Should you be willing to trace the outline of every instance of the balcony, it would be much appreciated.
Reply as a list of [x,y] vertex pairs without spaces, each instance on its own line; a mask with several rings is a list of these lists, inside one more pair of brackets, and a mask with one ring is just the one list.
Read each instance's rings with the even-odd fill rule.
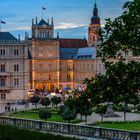
[[5,91],[9,92],[10,88],[11,87],[6,85],[4,86],[0,86],[0,91]]
[[8,72],[0,72],[0,76],[10,76],[10,73]]
[[33,82],[38,83],[47,83],[58,82],[58,79],[45,80],[40,80],[34,79]]

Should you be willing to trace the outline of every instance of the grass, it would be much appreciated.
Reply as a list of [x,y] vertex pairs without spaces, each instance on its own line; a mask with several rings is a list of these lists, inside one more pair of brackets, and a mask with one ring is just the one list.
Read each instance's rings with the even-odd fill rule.
[[[15,112],[10,114],[9,116],[11,117],[15,117],[28,119],[43,120],[44,122],[44,120],[39,118],[38,111],[31,110],[29,111]],[[64,121],[62,116],[57,113],[58,112],[53,112],[52,115],[52,117],[48,119],[47,120],[47,121],[58,122],[67,122],[69,121]],[[76,120],[71,120],[71,123],[76,123],[74,124],[82,122],[81,120],[75,119]]]
[[47,133],[43,133],[36,131],[31,131],[23,129],[19,129],[11,126],[4,126],[0,125],[0,140],[78,140],[78,138],[67,137],[60,135],[55,135]]
[[106,122],[94,124],[92,125],[105,128],[108,128],[121,129],[125,130],[140,131],[140,121],[137,121],[133,122]]

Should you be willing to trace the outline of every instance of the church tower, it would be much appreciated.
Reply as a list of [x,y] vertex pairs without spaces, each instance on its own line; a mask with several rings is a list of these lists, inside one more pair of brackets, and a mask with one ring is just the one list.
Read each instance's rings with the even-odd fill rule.
[[33,39],[42,40],[47,40],[55,38],[54,37],[54,32],[53,17],[51,20],[51,25],[49,22],[49,18],[47,22],[43,19],[41,19],[41,20],[38,24],[37,18],[37,16],[34,24],[34,18],[32,21],[32,37]]
[[93,46],[97,46],[96,45],[98,41],[98,33],[97,33],[100,28],[101,24],[100,23],[100,17],[98,15],[98,10],[96,2],[95,2],[93,11],[93,15],[91,19],[91,22],[89,26],[88,33],[88,45],[89,47]]

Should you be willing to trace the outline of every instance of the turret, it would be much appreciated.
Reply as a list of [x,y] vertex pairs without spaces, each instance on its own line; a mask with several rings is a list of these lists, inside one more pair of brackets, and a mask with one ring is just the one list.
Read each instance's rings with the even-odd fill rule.
[[101,26],[100,22],[100,18],[98,14],[98,10],[96,2],[96,0],[94,5],[93,12],[93,16],[91,17],[91,21],[89,26],[88,35],[88,46],[91,47],[92,46],[96,46],[98,42],[99,38],[98,33],[99,28],[100,30],[100,24]]

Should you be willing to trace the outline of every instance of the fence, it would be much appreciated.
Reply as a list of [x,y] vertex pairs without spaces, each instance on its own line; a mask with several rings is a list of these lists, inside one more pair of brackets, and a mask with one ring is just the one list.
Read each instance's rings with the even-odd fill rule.
[[52,132],[61,134],[65,134],[79,136],[95,138],[99,138],[115,140],[140,140],[140,132],[129,131],[117,130],[113,129],[97,128],[99,127],[85,126],[78,125],[63,123],[58,123],[54,122],[40,121],[28,119],[24,119],[8,117],[2,117],[1,115],[0,120],[0,124],[3,125],[9,125],[14,126],[20,128],[35,130],[49,132],[53,133]]

